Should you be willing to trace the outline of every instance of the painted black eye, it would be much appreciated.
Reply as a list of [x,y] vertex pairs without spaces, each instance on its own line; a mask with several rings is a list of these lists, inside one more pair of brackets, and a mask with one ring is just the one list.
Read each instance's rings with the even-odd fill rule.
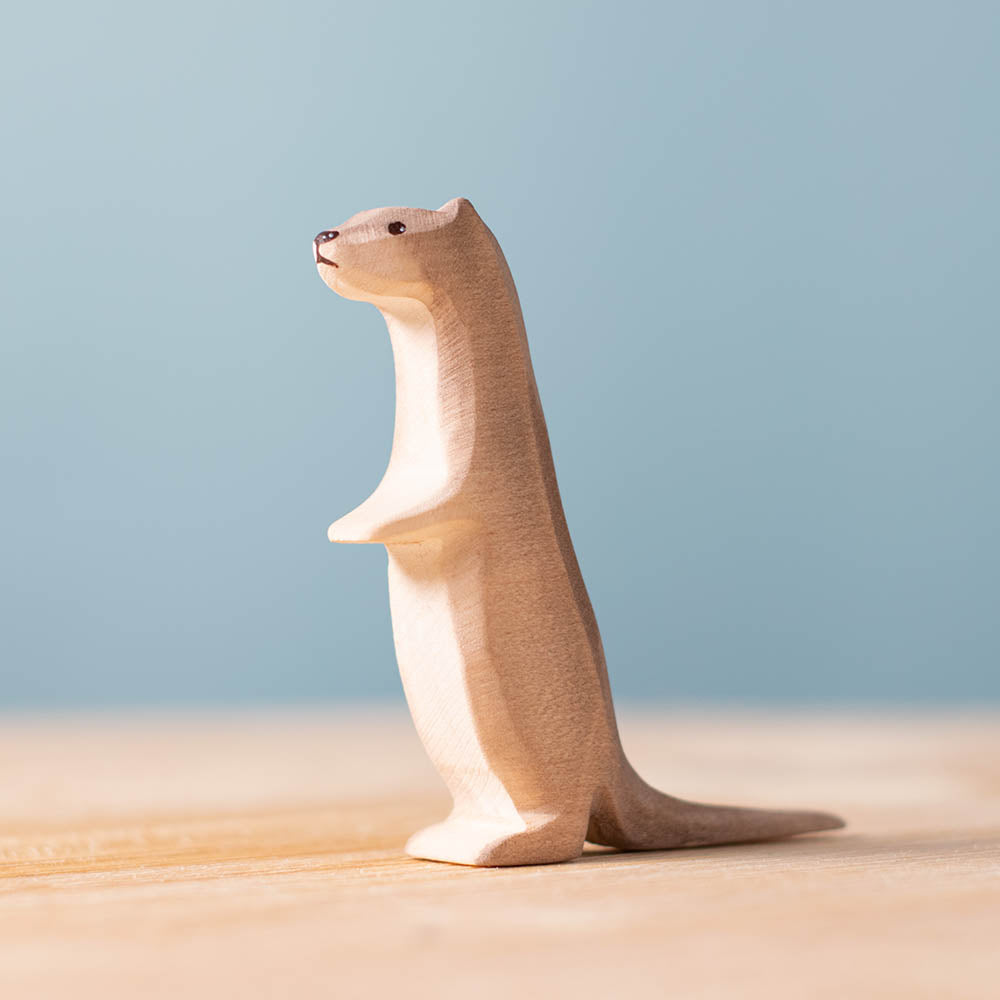
[[406,232],[406,226],[400,221],[394,221],[388,224],[388,232],[392,235],[400,235]]

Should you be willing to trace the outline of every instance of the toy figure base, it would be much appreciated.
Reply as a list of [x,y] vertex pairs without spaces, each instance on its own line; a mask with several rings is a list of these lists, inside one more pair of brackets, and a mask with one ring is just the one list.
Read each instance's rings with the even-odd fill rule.
[[452,817],[418,832],[409,839],[405,848],[408,855],[419,859],[482,867],[500,867],[558,863],[579,857],[583,851],[586,823],[574,818],[569,819],[545,817],[515,828],[502,822]]

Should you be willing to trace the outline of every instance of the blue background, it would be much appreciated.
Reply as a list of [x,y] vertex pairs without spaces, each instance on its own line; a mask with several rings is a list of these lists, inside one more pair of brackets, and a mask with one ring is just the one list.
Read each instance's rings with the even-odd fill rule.
[[624,697],[807,701],[972,701],[1000,697],[1000,470],[998,125],[1000,9],[996,3],[277,3],[199,1],[162,5],[123,3],[21,5],[6,14],[2,49],[2,258],[0,703],[8,707],[398,697],[381,547],[329,547],[324,529],[373,490],[387,462],[393,415],[392,360],[382,320],[371,307],[340,300],[320,283],[310,256],[310,237],[364,208],[396,204],[432,207],[465,194],[500,238],[519,286],[570,527],[603,631],[615,690]]

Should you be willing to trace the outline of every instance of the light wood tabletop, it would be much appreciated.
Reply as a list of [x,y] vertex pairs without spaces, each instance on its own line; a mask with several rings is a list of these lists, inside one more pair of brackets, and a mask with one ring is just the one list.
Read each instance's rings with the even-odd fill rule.
[[575,863],[544,867],[478,869],[412,860],[401,853],[407,834],[442,815],[449,802],[402,709],[338,709],[4,718],[0,741],[0,996],[12,1000],[58,997],[471,997],[548,996],[720,998],[997,998],[1000,989],[1000,712],[621,711],[625,748],[645,777],[670,793],[702,800],[831,808],[846,818],[847,830],[764,844],[632,854],[592,850]]

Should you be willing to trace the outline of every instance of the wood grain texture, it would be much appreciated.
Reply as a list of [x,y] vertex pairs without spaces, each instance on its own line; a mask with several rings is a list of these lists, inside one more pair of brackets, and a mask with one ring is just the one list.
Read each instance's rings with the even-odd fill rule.
[[764,844],[628,854],[592,850],[564,866],[488,869],[442,865],[406,858],[402,846],[410,828],[443,816],[449,802],[403,711],[343,711],[254,714],[4,720],[0,736],[0,995],[11,1000],[74,997],[414,997],[607,996],[729,998],[995,998],[1000,992],[1000,762],[997,751],[1000,714],[822,714],[694,713],[624,714],[621,733],[630,755],[656,782],[721,798],[755,797],[766,804],[817,796],[855,819],[847,832]]
[[445,820],[417,832],[406,845],[415,857],[473,865],[501,866],[563,861],[581,856],[585,841],[635,850],[755,841],[841,827],[840,817],[816,811],[706,805],[663,794],[639,778],[620,744],[601,638],[565,520],[518,296],[500,245],[469,202],[458,197],[435,211],[398,207],[365,211],[314,238],[314,255],[320,276],[338,295],[376,305],[386,321],[396,363],[396,412],[393,445],[386,473],[371,497],[328,529],[331,542],[384,544],[388,552],[390,602],[396,651],[406,697],[423,744],[453,796],[454,808]]

